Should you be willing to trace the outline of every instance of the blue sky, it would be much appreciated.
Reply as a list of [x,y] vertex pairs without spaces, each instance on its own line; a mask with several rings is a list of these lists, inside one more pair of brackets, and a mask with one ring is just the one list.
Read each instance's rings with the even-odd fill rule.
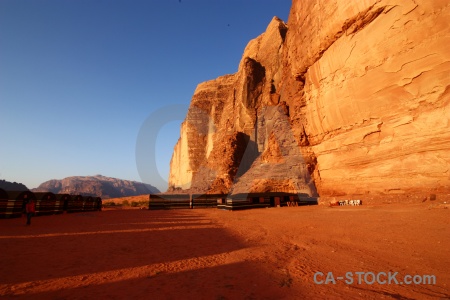
[[[198,83],[235,72],[246,44],[265,30],[274,15],[287,21],[291,0],[149,0],[145,1],[111,0],[1,0],[0,5],[0,179],[24,183],[29,188],[34,188],[44,181],[72,176],[102,175],[154,184],[151,179],[141,179],[136,166],[136,144],[139,130],[149,116],[172,104],[188,105]],[[179,126],[182,120],[172,120],[160,129],[155,142],[157,169],[149,172],[167,179],[170,160],[174,146],[179,137]],[[160,183],[156,186],[164,191],[168,186]]]

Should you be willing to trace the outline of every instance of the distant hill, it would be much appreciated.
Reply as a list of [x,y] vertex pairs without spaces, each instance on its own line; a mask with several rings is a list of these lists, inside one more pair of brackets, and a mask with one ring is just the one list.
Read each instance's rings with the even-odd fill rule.
[[25,191],[29,190],[24,184],[15,182],[11,182],[4,180],[0,180],[0,188],[6,191]]
[[43,183],[38,187],[31,190],[34,192],[51,192],[57,194],[67,193],[68,194],[78,194],[86,196],[98,196],[104,198],[115,198],[129,196],[134,196],[152,193],[158,193],[160,192],[156,187],[146,184],[140,182],[125,180],[98,175],[94,176],[77,176],[69,177],[59,180],[50,180]]

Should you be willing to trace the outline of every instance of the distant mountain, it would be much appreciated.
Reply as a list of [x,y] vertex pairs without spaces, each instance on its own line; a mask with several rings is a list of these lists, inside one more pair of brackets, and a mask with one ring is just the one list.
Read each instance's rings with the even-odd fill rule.
[[43,183],[38,187],[31,190],[34,192],[51,192],[57,194],[65,193],[74,195],[78,194],[86,196],[98,196],[104,198],[113,198],[129,196],[135,196],[144,194],[157,193],[161,192],[156,187],[139,182],[107,177],[100,175],[96,175],[94,176],[77,176],[69,177],[59,180],[50,180]]
[[11,182],[4,180],[0,180],[0,188],[6,191],[27,191],[28,189],[24,184],[15,182]]

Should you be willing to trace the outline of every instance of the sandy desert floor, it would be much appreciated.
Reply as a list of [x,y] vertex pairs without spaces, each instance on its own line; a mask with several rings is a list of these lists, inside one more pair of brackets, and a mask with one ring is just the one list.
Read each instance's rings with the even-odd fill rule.
[[[208,209],[153,211],[145,210],[118,210],[58,215],[33,218],[31,227],[25,227],[25,218],[0,220],[1,267],[0,272],[0,299],[132,299],[301,299],[310,298],[425,299],[430,298],[445,299],[450,297],[450,209],[445,205],[431,205],[427,203],[402,205],[398,204],[354,207],[333,207],[319,206],[260,209],[234,212]],[[396,279],[400,282],[405,275],[435,275],[437,284],[377,284],[357,283],[358,277],[355,272],[398,272]],[[313,278],[317,271],[326,275],[316,277],[322,282],[330,271],[334,277],[346,276],[346,272],[352,272],[354,281],[352,285],[335,278],[336,283],[316,284]]]

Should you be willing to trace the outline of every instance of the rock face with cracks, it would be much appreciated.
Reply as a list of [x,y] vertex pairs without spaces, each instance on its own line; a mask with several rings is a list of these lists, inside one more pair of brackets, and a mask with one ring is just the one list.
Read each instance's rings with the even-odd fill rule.
[[293,1],[288,24],[275,17],[262,35],[249,42],[245,50],[237,73],[200,84],[195,91],[187,117],[181,128],[181,137],[176,146],[172,157],[169,184],[172,189],[177,187],[195,192],[257,192],[274,191],[297,192],[323,196],[372,193],[404,193],[427,191],[438,193],[450,193],[450,34],[450,4],[446,1],[404,0],[318,1]]

